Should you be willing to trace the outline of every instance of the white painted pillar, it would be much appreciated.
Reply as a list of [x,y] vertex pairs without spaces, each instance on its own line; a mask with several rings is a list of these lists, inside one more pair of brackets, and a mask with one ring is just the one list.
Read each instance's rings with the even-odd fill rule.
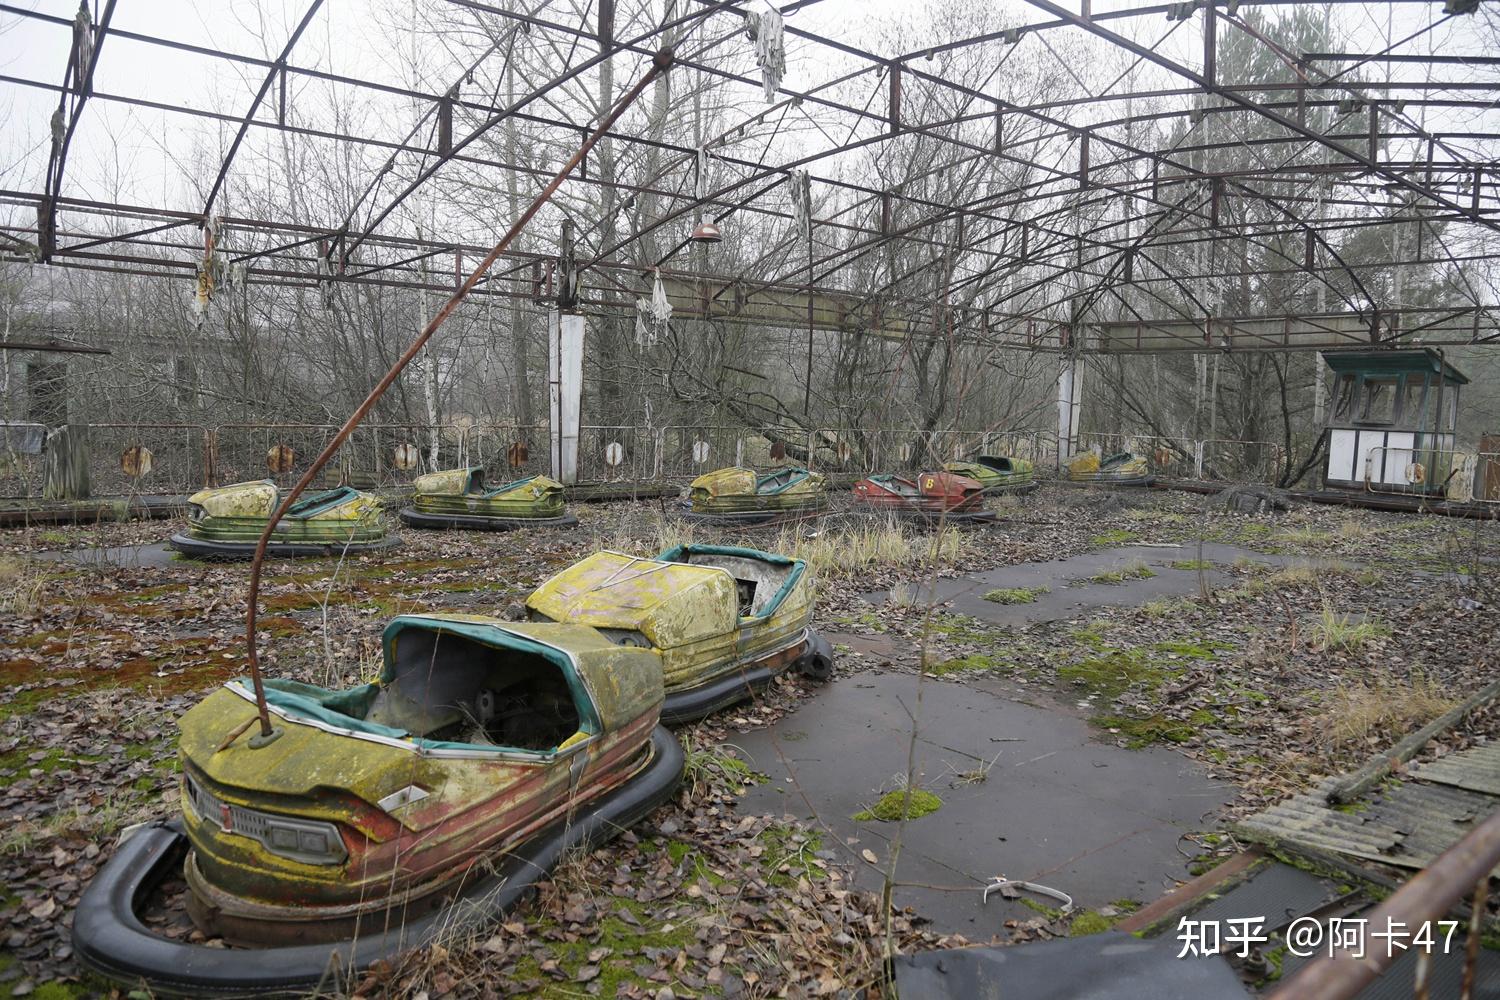
[[1062,355],[1060,361],[1060,368],[1057,381],[1057,461],[1060,469],[1073,454],[1079,413],[1080,401],[1077,396],[1077,375],[1076,358],[1071,355]]
[[550,399],[549,427],[551,468],[551,476],[561,483],[570,485],[577,482],[581,408],[582,369],[585,328],[584,316],[577,314],[562,314],[555,309],[549,312],[549,377]]

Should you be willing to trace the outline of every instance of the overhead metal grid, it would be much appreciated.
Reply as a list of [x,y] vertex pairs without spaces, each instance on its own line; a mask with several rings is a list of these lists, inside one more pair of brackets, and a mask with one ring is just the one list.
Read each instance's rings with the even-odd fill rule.
[[[330,27],[322,0],[310,0],[259,56],[130,27],[117,0],[85,2],[74,17],[59,3],[0,4],[5,22],[72,36],[56,76],[0,75],[5,91],[57,100],[47,157],[10,172],[0,194],[0,258],[130,274],[309,288],[364,285],[451,290],[500,226],[461,213],[514,176],[522,193],[535,186],[598,117],[594,96],[628,78],[665,42],[677,46],[677,76],[717,103],[688,130],[641,110],[615,127],[565,191],[561,210],[576,223],[581,309],[625,316],[659,273],[678,316],[966,342],[1043,351],[1294,350],[1395,343],[1470,344],[1500,339],[1487,273],[1497,255],[1500,57],[1486,55],[1478,28],[1490,14],[1471,1],[1332,4],[1386,30],[1368,51],[1290,49],[1273,28],[1298,4],[1206,1],[1113,6],[1028,0],[1035,18],[886,55],[862,41],[832,0],[781,4],[790,69],[768,104],[746,22],[764,0],[636,2],[428,0],[421,22],[483,36],[484,46],[449,46],[450,66],[421,65],[422,87],[345,69],[306,38]],[[217,169],[190,176],[202,199],[107,199],[72,181],[78,138],[120,108],[222,127]],[[211,61],[213,74],[254,86],[249,106],[232,112],[99,83],[113,59],[139,58],[145,50]],[[347,174],[344,201],[309,212],[273,202],[247,212],[270,151]],[[512,250],[474,294],[536,302],[555,294],[558,250],[545,220],[527,249]],[[1415,303],[1392,272],[1444,268],[1455,288],[1443,305]],[[410,112],[366,129],[315,104],[328,93]],[[694,218],[712,219],[735,245],[731,266],[686,248]],[[1012,93],[1008,64],[1020,58],[1061,85],[1040,96]],[[807,172],[811,240],[794,219],[792,178]],[[1271,282],[1296,300],[1244,311],[1250,288]],[[496,137],[508,126],[526,130],[526,155],[506,158]],[[1472,52],[1435,49],[1460,24],[1474,25]],[[414,206],[442,201],[445,226],[423,227]],[[1101,86],[1074,62],[1083,54],[1108,71]]]

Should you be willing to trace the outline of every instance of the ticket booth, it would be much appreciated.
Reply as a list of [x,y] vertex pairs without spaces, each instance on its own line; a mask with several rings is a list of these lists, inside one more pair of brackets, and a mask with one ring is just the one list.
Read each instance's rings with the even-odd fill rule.
[[1329,441],[1324,483],[1327,488],[1442,496],[1454,469],[1459,389],[1470,381],[1431,349],[1324,353],[1324,359],[1335,376],[1327,427]]

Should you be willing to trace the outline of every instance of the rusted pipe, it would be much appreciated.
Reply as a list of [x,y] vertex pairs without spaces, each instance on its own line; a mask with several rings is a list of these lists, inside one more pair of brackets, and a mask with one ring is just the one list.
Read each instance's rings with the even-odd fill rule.
[[[1401,928],[1412,934],[1425,922],[1440,919],[1477,885],[1484,885],[1500,860],[1500,810],[1496,811],[1383,902],[1379,907],[1365,915],[1366,927],[1389,929]],[[1333,957],[1322,957],[1305,966],[1274,993],[1270,1000],[1344,1000],[1355,995],[1392,965],[1402,952],[1394,946],[1387,949],[1368,949],[1364,958],[1354,958],[1348,950],[1337,951]]]
[[258,541],[251,566],[246,621],[247,658],[257,705],[261,737],[270,738],[273,732],[258,663],[256,640],[257,603],[263,563],[269,539],[280,519],[322,469],[383,394],[510,244],[597,142],[660,74],[669,69],[674,60],[673,49],[669,46],[656,51],[649,70],[619,101],[471,274],[443,305],[406,350],[356,409],[274,511]]

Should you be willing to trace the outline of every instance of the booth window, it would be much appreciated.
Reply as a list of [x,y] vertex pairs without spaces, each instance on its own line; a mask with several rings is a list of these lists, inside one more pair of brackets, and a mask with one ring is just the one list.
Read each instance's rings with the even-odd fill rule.
[[1334,397],[1333,414],[1336,419],[1347,419],[1354,394],[1355,378],[1354,373],[1343,373],[1337,379],[1334,386]]
[[1422,409],[1423,398],[1426,385],[1425,381],[1420,375],[1408,375],[1402,379],[1400,390],[1400,404],[1396,412],[1396,418],[1403,426],[1419,430],[1424,424]]
[[1364,385],[1364,403],[1359,422],[1387,424],[1392,422],[1397,379],[1393,377],[1386,378],[1366,378]]

